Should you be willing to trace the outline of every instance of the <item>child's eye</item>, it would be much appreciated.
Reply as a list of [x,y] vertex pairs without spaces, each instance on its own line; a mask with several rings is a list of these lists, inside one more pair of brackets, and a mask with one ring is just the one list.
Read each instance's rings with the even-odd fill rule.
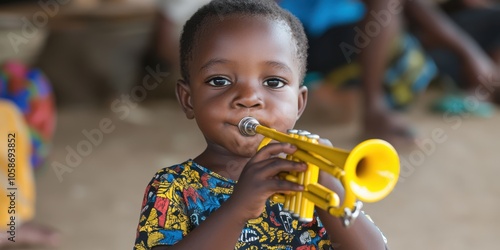
[[269,79],[265,81],[264,80],[264,85],[273,88],[280,88],[284,86],[285,86],[285,82],[283,80],[275,78],[271,79]]
[[206,82],[209,84],[209,85],[218,87],[230,85],[231,83],[228,79],[221,77],[215,77]]

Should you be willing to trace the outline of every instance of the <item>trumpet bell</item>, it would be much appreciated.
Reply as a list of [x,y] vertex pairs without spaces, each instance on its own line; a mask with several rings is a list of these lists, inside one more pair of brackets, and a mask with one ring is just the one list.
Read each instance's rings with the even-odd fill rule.
[[358,144],[350,153],[345,163],[344,170],[345,173],[344,178],[347,184],[345,188],[350,190],[357,196],[359,200],[367,202],[375,202],[380,200],[387,196],[392,191],[396,184],[399,176],[399,158],[395,149],[386,141],[378,139],[370,139]]

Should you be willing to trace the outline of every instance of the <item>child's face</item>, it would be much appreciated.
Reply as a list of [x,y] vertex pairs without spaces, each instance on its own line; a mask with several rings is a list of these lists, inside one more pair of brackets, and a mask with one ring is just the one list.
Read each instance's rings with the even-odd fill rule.
[[225,154],[229,153],[247,157],[253,156],[263,136],[245,137],[240,134],[236,125],[245,116],[255,117],[261,124],[282,131],[292,128],[304,109],[306,103],[307,89],[300,85],[300,69],[293,38],[285,24],[262,17],[252,17],[230,16],[219,22],[215,20],[206,25],[199,35],[199,39],[192,53],[192,59],[189,65],[190,83],[178,83],[177,92],[180,103],[189,119],[195,118],[199,127],[206,138],[209,147]]

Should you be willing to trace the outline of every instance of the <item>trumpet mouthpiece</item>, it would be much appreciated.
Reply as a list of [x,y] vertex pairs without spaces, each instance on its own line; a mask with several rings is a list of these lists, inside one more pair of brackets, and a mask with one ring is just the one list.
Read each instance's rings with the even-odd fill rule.
[[251,117],[243,117],[238,124],[238,127],[241,134],[245,136],[252,136],[256,134],[256,126],[260,124],[259,123],[255,118]]

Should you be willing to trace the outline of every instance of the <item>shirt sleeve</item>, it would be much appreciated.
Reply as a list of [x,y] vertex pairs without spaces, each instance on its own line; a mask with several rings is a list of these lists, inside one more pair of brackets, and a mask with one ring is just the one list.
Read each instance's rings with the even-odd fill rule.
[[145,192],[141,210],[134,249],[137,250],[143,250],[150,249],[155,246],[164,245],[173,245],[179,241],[188,233],[189,221],[185,212],[185,206],[182,197],[182,191],[177,184],[171,174],[159,172],[148,185]]

